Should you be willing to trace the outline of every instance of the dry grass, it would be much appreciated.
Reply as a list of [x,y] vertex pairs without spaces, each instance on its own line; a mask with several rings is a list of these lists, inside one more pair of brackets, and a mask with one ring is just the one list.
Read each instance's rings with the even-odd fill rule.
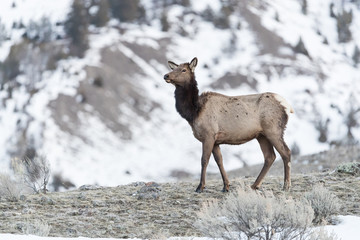
[[[222,193],[222,182],[220,178],[207,181],[207,188],[200,194],[194,192],[198,181],[160,184],[156,188],[157,198],[143,196],[139,199],[139,194],[145,194],[140,189],[144,188],[145,183],[137,183],[110,188],[99,188],[91,190],[78,190],[59,193],[54,193],[27,195],[16,202],[9,201],[4,198],[0,198],[0,233],[23,233],[22,229],[16,227],[41,218],[50,228],[49,236],[66,237],[75,237],[82,236],[86,237],[149,238],[171,234],[171,236],[203,236],[204,234],[193,225],[197,220],[197,214],[204,203],[209,201],[216,200],[220,202],[225,201],[225,198],[234,193],[238,187],[251,185],[255,178],[231,179],[230,193]],[[323,173],[292,175],[293,184],[291,191],[286,193],[286,198],[300,199],[305,192],[309,192],[321,182],[326,189],[339,198],[342,204],[338,214],[345,215],[360,215],[360,180],[359,176],[331,171]],[[273,192],[275,197],[283,196],[282,186],[283,178],[267,176],[259,192]]]

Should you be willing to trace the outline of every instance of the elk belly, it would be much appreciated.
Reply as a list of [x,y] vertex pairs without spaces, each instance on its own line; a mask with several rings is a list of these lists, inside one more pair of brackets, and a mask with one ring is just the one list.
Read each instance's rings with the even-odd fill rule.
[[223,144],[238,145],[243,144],[253,139],[258,137],[261,133],[258,131],[256,132],[246,132],[240,135],[237,135],[230,132],[220,132],[216,134],[216,139],[215,143],[218,144]]

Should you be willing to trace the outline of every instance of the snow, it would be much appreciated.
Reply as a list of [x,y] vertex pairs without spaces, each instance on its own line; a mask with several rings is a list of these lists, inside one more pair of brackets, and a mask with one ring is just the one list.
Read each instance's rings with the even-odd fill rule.
[[[44,16],[49,18],[51,22],[55,23],[58,21],[63,21],[66,15],[70,9],[71,0],[54,1],[34,0],[1,0],[0,15],[3,23],[5,23],[8,31],[11,29],[13,21],[17,23],[21,21],[25,24],[28,24],[30,20],[36,21],[40,20]],[[15,7],[12,5],[15,4]]]
[[218,12],[221,8],[221,6],[220,1],[208,0],[199,0],[195,1],[192,1],[191,3],[194,10],[199,12],[203,11],[208,7],[210,7],[213,11]]
[[[5,31],[7,35],[11,36],[11,40],[0,43],[0,61],[4,60],[8,54],[10,50],[10,48],[14,43],[18,42],[24,32],[24,29],[17,29],[12,27],[14,23],[19,24],[20,22],[26,25],[31,21],[38,21],[44,17],[48,18],[54,26],[57,22],[62,22],[65,18],[70,9],[70,5],[73,0],[52,1],[40,0],[1,0],[0,13],[0,23],[5,25]],[[15,7],[12,7],[14,3]]]
[[[322,228],[329,233],[333,233],[337,236],[339,240],[357,240],[360,233],[360,230],[358,226],[360,226],[360,217],[356,216],[338,216],[340,223],[337,225],[329,225],[321,227]],[[13,240],[67,240],[71,239],[80,240],[114,240],[119,238],[90,238],[82,237],[74,238],[52,237],[43,237],[31,235],[26,235],[4,234],[0,234],[0,239]],[[171,237],[167,239],[170,240],[211,240],[211,238],[201,237]],[[128,240],[137,240],[135,238]]]
[[356,216],[339,216],[340,224],[336,225],[333,225],[325,226],[325,228],[328,232],[332,232],[336,234],[340,239],[347,240],[356,240],[359,238],[360,230],[359,228],[360,224],[360,217]]
[[[167,48],[166,58],[177,63],[188,62],[195,56],[199,59],[196,75],[200,92],[213,91],[209,84],[228,73],[240,74],[257,79],[257,90],[245,85],[233,89],[229,88],[215,90],[228,95],[237,95],[269,91],[276,92],[287,100],[296,111],[290,117],[285,136],[290,147],[295,143],[299,146],[302,154],[310,154],[328,149],[330,144],[318,142],[319,134],[313,124],[328,122],[328,142],[345,138],[347,133],[344,117],[352,108],[360,108],[360,70],[352,65],[351,58],[354,47],[360,43],[360,10],[353,4],[344,4],[347,10],[352,9],[353,17],[351,28],[353,40],[339,45],[335,19],[329,16],[329,6],[332,0],[308,1],[308,15],[303,15],[298,0],[287,1],[277,0],[265,1],[266,8],[256,8],[257,3],[249,5],[250,10],[261,18],[261,24],[269,30],[277,33],[286,43],[277,50],[280,57],[269,54],[261,55],[257,36],[240,13],[231,17],[231,31],[215,28],[213,23],[204,21],[198,14],[209,7],[216,13],[220,12],[223,0],[193,0],[188,8],[193,12],[184,15],[184,8],[178,5],[169,6],[166,10],[171,27],[170,32],[161,32],[159,18],[162,10],[151,1],[141,0],[150,18],[149,24],[138,25],[111,20],[107,27],[97,29],[89,36],[90,48],[83,59],[71,58],[59,62],[57,70],[43,72],[43,80],[36,83],[38,92],[31,97],[24,87],[14,90],[10,99],[6,90],[0,92],[0,100],[7,103],[0,105],[0,167],[3,171],[9,171],[10,154],[17,151],[16,141],[22,134],[21,129],[27,128],[27,137],[50,161],[53,174],[58,173],[78,186],[85,184],[112,186],[138,181],[173,181],[170,175],[171,171],[180,169],[196,175],[200,173],[201,144],[194,138],[188,123],[179,116],[174,108],[173,85],[163,82],[163,75],[170,71],[165,62],[144,59],[129,47],[126,43],[134,43],[161,51],[160,39],[170,39],[171,43]],[[119,134],[111,131],[93,110],[92,106],[85,104],[84,111],[78,113],[82,137],[71,135],[60,128],[52,117],[48,104],[62,94],[82,100],[76,89],[86,77],[84,66],[102,66],[100,52],[105,45],[120,51],[142,69],[143,73],[127,76],[139,85],[139,90],[146,98],[161,104],[161,107],[151,112],[149,121],[139,118],[129,104],[118,104],[122,114],[118,118],[119,123],[130,124],[129,129],[133,135],[132,141],[123,140]],[[71,0],[56,1],[40,0],[1,0],[0,18],[10,39],[0,43],[0,62],[6,59],[12,45],[20,41],[24,30],[12,28],[13,23],[37,21],[46,16],[53,24],[64,21],[70,8]],[[225,168],[229,170],[241,167],[243,163],[254,164],[263,162],[263,157],[256,140],[241,146],[222,146]],[[340,216],[341,224],[334,226],[325,226],[327,230],[333,231],[345,240],[352,239],[359,235],[360,217]],[[294,55],[291,46],[295,46],[301,37],[311,57],[298,54]],[[32,240],[63,239],[1,234],[0,239],[28,239]],[[207,171],[218,172],[218,166],[211,160]],[[355,139],[360,140],[360,126],[352,129]],[[25,75],[21,75],[15,81],[25,84],[28,80]],[[270,66],[271,82],[264,72],[264,66]],[[182,27],[189,34],[185,37],[176,32]],[[338,0],[334,10],[342,9]],[[63,115],[62,120],[67,121],[69,116]],[[284,66],[281,71],[273,66]],[[118,26],[127,34],[118,32]],[[322,43],[326,37],[329,45]],[[234,27],[241,22],[241,28]],[[232,38],[237,40],[230,45]],[[276,13],[280,21],[275,20]]]
[[[114,240],[117,238],[87,238],[83,237],[73,238],[53,237],[43,237],[31,235],[23,235],[5,234],[0,234],[0,239],[9,240],[67,240],[71,239],[82,240]],[[130,240],[136,240],[134,239],[127,239]]]
[[[60,61],[57,70],[43,72],[43,80],[35,84],[39,91],[31,97],[23,88],[13,91],[13,98],[8,100],[6,91],[0,91],[0,99],[6,99],[6,105],[0,107],[0,145],[5,147],[0,150],[0,168],[9,169],[9,152],[16,152],[16,140],[28,123],[27,137],[33,139],[40,152],[44,153],[50,161],[54,173],[60,173],[78,186],[85,184],[97,184],[111,186],[137,181],[172,181],[171,171],[180,169],[196,175],[200,173],[201,144],[194,138],[188,123],[179,116],[174,107],[173,86],[163,81],[163,75],[169,71],[166,62],[159,62],[155,59],[145,60],[134,50],[128,47],[128,43],[140,44],[158,51],[163,50],[159,40],[170,39],[172,43],[167,47],[166,58],[177,63],[187,62],[196,56],[200,60],[196,72],[200,92],[213,91],[210,84],[227,73],[240,74],[257,80],[256,90],[243,84],[235,88],[216,89],[216,91],[229,95],[237,95],[271,91],[283,96],[296,112],[291,114],[285,135],[285,139],[290,147],[295,143],[300,147],[301,154],[309,154],[329,149],[329,143],[319,143],[315,123],[328,123],[328,142],[345,138],[347,131],[343,116],[353,107],[360,108],[360,90],[359,69],[352,66],[350,57],[356,43],[360,42],[360,11],[351,4],[345,5],[353,10],[352,41],[345,44],[338,43],[335,19],[329,17],[329,0],[308,2],[308,15],[302,14],[299,2],[295,0],[285,2],[280,0],[266,1],[266,8],[256,8],[256,4],[249,6],[252,12],[260,16],[262,25],[280,36],[285,44],[277,49],[282,58],[271,54],[261,55],[257,37],[252,28],[239,13],[231,17],[232,31],[215,28],[213,23],[204,21],[198,14],[210,6],[216,15],[221,9],[222,1],[201,0],[192,2],[191,13],[184,15],[184,7],[177,5],[169,6],[167,10],[171,28],[170,32],[160,32],[159,14],[161,9],[150,1],[142,1],[149,15],[154,17],[146,24],[120,23],[114,19],[106,27],[98,29],[89,36],[90,48],[83,59],[73,58]],[[62,94],[82,100],[76,89],[86,77],[84,66],[95,66],[102,67],[100,50],[107,45],[114,50],[120,51],[142,69],[142,73],[127,77],[138,85],[139,92],[149,99],[162,105],[148,115],[150,120],[140,119],[130,106],[132,103],[118,104],[122,114],[117,118],[119,122],[129,126],[132,135],[132,141],[123,140],[119,134],[111,131],[89,105],[85,104],[84,111],[77,113],[81,123],[79,130],[84,138],[72,135],[62,130],[53,119],[47,104]],[[38,20],[43,16],[49,17],[51,22],[64,21],[72,0],[60,1],[32,0],[2,0],[0,11],[1,22],[5,24],[11,39],[0,44],[0,62],[6,58],[12,44],[20,41],[23,30],[11,28],[12,22]],[[229,170],[241,167],[243,163],[252,164],[263,163],[263,157],[257,142],[253,141],[241,146],[222,146],[225,168]],[[294,55],[292,48],[301,36],[312,58],[300,54]],[[209,172],[218,172],[216,164],[210,160]],[[360,127],[352,130],[355,139],[360,139]],[[264,72],[264,66],[270,66],[271,82]],[[183,27],[189,35],[183,36],[175,32]],[[17,82],[27,82],[26,75],[17,77]],[[279,21],[274,20],[275,12],[279,17]],[[70,116],[63,116],[62,120],[67,121]],[[240,22],[242,28],[233,27]],[[126,34],[120,33],[117,28],[122,29]],[[329,45],[323,43],[325,36]],[[231,46],[231,39],[237,39]],[[11,7],[14,1],[17,7]],[[276,66],[284,67],[281,71]]]

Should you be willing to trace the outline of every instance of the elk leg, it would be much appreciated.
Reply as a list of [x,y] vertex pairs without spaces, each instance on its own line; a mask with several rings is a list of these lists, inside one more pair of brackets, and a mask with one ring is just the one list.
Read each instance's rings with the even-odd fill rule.
[[288,191],[291,185],[290,173],[291,165],[291,152],[287,145],[283,139],[283,137],[281,136],[276,139],[272,140],[269,139],[275,148],[279,153],[282,158],[284,165],[284,185],[283,189]]
[[223,165],[223,161],[221,152],[220,147],[219,145],[215,145],[213,148],[212,152],[215,160],[218,166],[223,180],[224,186],[222,191],[224,192],[228,192],[229,190],[229,181],[225,170]]
[[214,146],[214,140],[205,140],[202,144],[202,149],[201,168],[201,176],[200,183],[195,191],[199,193],[202,192],[205,187],[205,181],[206,171],[207,165],[208,165],[212,150]]
[[263,180],[263,179],[272,165],[276,157],[273,147],[273,146],[270,142],[265,136],[262,135],[257,138],[264,156],[264,164],[262,169],[253,185],[250,187],[253,189],[258,189],[261,184]]

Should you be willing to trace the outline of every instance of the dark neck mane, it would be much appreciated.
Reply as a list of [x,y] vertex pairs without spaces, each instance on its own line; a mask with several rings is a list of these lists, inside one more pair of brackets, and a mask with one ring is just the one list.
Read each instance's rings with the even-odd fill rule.
[[198,115],[200,108],[198,99],[199,97],[199,91],[197,87],[197,83],[194,79],[190,84],[185,85],[184,87],[180,86],[176,86],[175,95],[176,104],[176,108],[179,114],[184,118],[185,118],[191,125]]

